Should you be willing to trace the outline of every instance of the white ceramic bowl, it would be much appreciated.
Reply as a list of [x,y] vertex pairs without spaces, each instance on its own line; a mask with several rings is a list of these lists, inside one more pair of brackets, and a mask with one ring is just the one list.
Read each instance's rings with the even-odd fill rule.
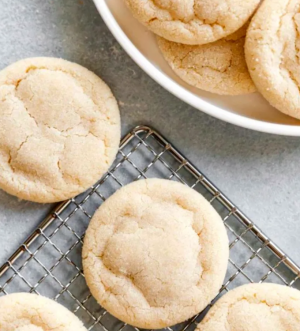
[[123,0],[94,0],[97,8],[108,27],[120,44],[136,63],[150,76],[158,83],[170,92],[182,100],[194,107],[210,115],[230,123],[247,128],[259,131],[283,135],[300,136],[300,121],[287,116],[281,113],[272,107],[257,93],[251,95],[232,97],[220,96],[202,91],[188,85],[174,74],[162,56],[156,43],[155,36],[134,19],[132,15],[125,5]]

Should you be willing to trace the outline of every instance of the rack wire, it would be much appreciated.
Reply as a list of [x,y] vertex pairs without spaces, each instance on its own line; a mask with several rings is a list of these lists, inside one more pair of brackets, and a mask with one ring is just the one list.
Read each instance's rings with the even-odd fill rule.
[[40,225],[0,269],[0,297],[15,292],[29,292],[47,296],[63,304],[77,315],[83,322],[88,330],[121,331],[139,330],[116,319],[96,303],[87,288],[82,270],[81,255],[84,234],[90,220],[96,209],[113,193],[119,188],[135,180],[154,177],[165,178],[181,182],[193,188],[206,197],[221,216],[227,229],[230,242],[230,257],[225,281],[218,296],[205,311],[186,322],[167,330],[176,331],[194,330],[196,323],[200,321],[211,305],[224,293],[240,285],[255,282],[272,282],[300,289],[300,268],[288,257],[251,221],[172,145],[152,128],[145,126],[138,126],[125,136],[122,140],[117,158],[111,169],[100,181],[83,194],[61,204]]

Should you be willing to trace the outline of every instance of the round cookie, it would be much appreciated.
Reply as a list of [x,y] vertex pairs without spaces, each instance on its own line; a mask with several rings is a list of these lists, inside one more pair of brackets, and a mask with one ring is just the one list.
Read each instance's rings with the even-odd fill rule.
[[195,46],[181,44],[175,43],[159,37],[157,38],[159,47],[165,59],[177,75],[187,83],[200,89],[210,92],[222,95],[237,95],[253,93],[256,89],[252,80],[249,74],[245,59],[244,48],[246,30],[248,25],[245,26],[233,34],[225,38],[210,44]]
[[225,37],[233,33],[243,26],[253,14],[261,0],[249,0],[245,1],[231,0],[171,0],[124,0],[135,17],[148,28],[156,34],[168,40],[180,43],[193,45],[206,44]]
[[0,298],[0,331],[49,331],[53,330],[58,331],[86,331],[86,330],[82,323],[74,314],[64,307],[54,301],[44,297],[33,294],[25,293],[15,293]]
[[92,294],[100,305],[122,321],[141,328],[150,329],[158,329],[184,321],[204,309],[218,293],[225,276],[229,251],[227,234],[221,218],[209,203],[200,194],[188,187],[173,181],[157,179],[147,179],[132,183],[122,188],[104,202],[93,218],[86,233],[83,249],[83,266],[86,280]]
[[273,106],[282,112],[293,117],[300,119],[300,94],[299,90],[300,86],[299,56],[300,36],[300,0],[265,0],[255,15],[248,30],[245,47],[246,60],[253,80],[259,91],[269,102]]
[[234,290],[230,291],[217,302],[211,309],[204,319],[198,326],[196,331],[225,331],[229,330],[234,331],[271,331],[298,331],[300,323],[300,293],[298,290],[285,286],[274,284],[250,284],[239,287]]
[[19,198],[43,203],[61,201],[72,197],[84,191],[97,181],[108,169],[116,156],[120,139],[120,116],[116,101],[107,85],[96,75],[80,65],[56,58],[29,58],[15,63],[0,72],[0,188]]

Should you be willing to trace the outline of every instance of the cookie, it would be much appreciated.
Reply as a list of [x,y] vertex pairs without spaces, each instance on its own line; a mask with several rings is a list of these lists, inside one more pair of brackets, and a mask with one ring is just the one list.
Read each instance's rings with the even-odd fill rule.
[[15,63],[0,72],[0,188],[19,198],[43,203],[61,201],[72,197],[84,191],[97,181],[106,172],[116,156],[120,139],[120,119],[118,107],[115,99],[107,85],[96,75],[80,65],[56,58],[30,58]]
[[227,37],[210,44],[195,46],[175,43],[159,37],[157,38],[159,47],[164,57],[170,66],[180,78],[189,84],[203,90],[222,95],[240,95],[255,92],[256,88],[249,74],[245,59],[244,48],[246,30],[248,25],[245,26],[233,34]]
[[171,0],[124,0],[135,17],[148,28],[156,34],[168,40],[179,43],[194,45],[205,44],[210,43],[225,37],[233,33],[243,26],[253,14],[261,0],[251,0],[243,1],[229,0],[225,1],[221,0]]
[[245,47],[246,60],[248,65],[250,74],[258,90],[268,101],[273,106],[282,112],[293,117],[300,119],[300,91],[299,52],[300,40],[299,36],[300,30],[300,0],[265,0],[259,9],[251,22],[247,35]]
[[229,330],[250,331],[287,331],[299,331],[300,319],[300,291],[288,287],[275,284],[265,284],[251,284],[245,285],[230,291],[217,302],[211,309],[204,319],[198,326],[196,331],[225,331]]
[[92,294],[100,305],[122,321],[141,328],[150,329],[158,329],[184,321],[204,309],[218,293],[225,276],[229,251],[227,234],[221,218],[209,203],[200,194],[188,187],[173,181],[157,179],[136,181],[122,188],[104,202],[92,219],[85,237],[83,249],[83,266],[86,280]]
[[82,323],[74,314],[64,307],[54,301],[44,297],[33,294],[25,293],[18,293],[0,297],[0,331],[49,331],[53,330],[58,331],[86,331],[86,330]]

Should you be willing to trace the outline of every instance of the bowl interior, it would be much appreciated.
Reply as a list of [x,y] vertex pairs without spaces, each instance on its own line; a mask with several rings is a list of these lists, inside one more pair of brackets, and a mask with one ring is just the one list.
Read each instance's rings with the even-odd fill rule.
[[228,112],[240,115],[245,118],[249,118],[266,123],[271,123],[285,125],[300,126],[300,121],[297,120],[283,114],[268,104],[268,103],[258,92],[250,95],[238,96],[233,97],[221,96],[202,91],[189,85],[180,79],[171,69],[166,62],[161,54],[157,45],[155,35],[150,32],[134,18],[122,0],[104,0],[115,19],[117,23],[130,40],[141,53],[160,71],[166,75],[176,83],[182,89],[191,93],[199,99],[199,110],[204,101],[219,108],[219,111]]

